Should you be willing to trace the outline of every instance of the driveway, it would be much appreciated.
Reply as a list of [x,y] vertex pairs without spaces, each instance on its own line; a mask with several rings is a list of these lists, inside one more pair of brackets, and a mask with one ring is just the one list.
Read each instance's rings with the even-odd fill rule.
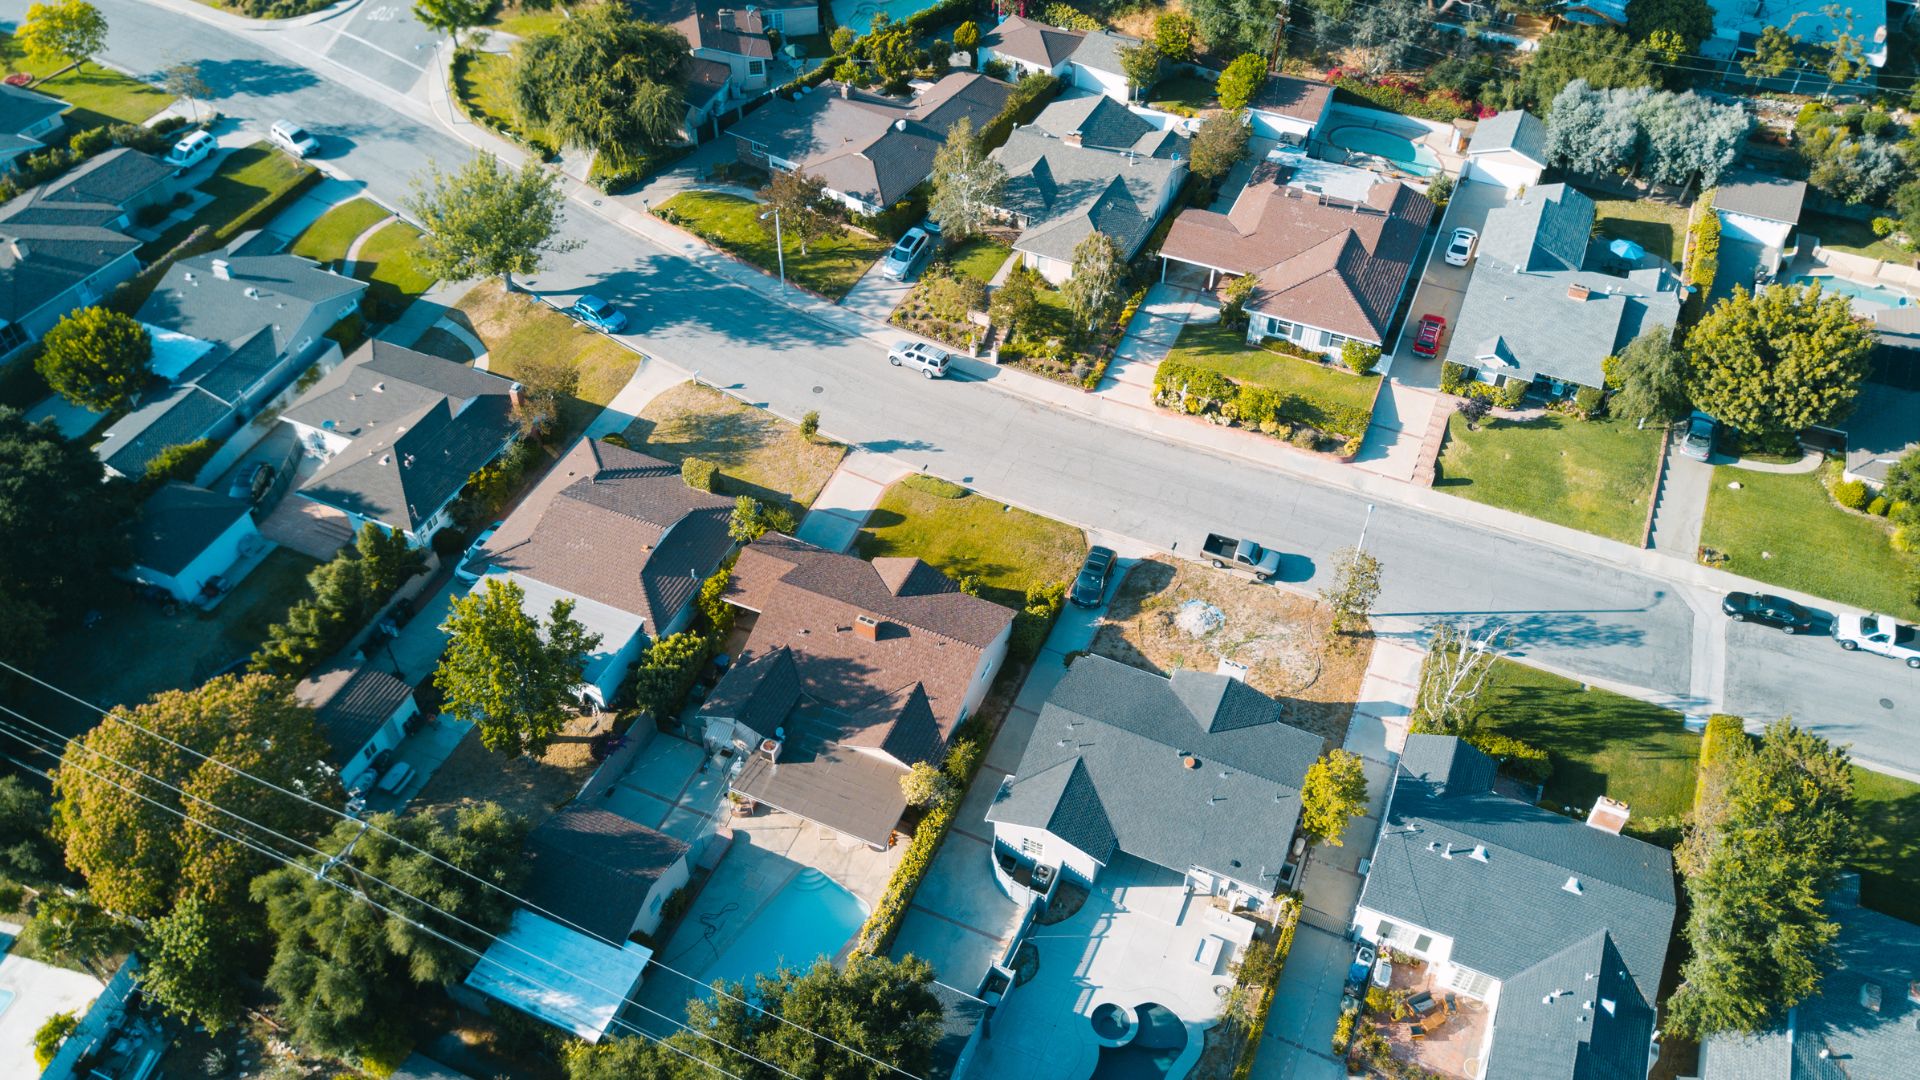
[[841,300],[840,304],[843,308],[880,323],[885,323],[895,309],[908,295],[924,271],[931,256],[924,256],[916,263],[914,271],[901,280],[891,279],[880,271],[885,259],[876,260]]
[[1655,549],[1690,563],[1696,558],[1708,496],[1712,487],[1714,468],[1711,464],[1685,456],[1670,448],[1658,493],[1653,522],[1652,545]]
[[[1441,365],[1448,353],[1472,267],[1454,267],[1445,263],[1446,242],[1453,229],[1463,226],[1484,232],[1486,213],[1507,203],[1504,187],[1474,182],[1459,182],[1442,218],[1439,235],[1433,244],[1393,357],[1390,372],[1396,381],[1424,388],[1438,387]],[[1412,355],[1413,329],[1426,314],[1437,314],[1446,319],[1448,329],[1437,357],[1428,360]]]
[[892,948],[893,956],[917,955],[933,964],[942,981],[970,992],[981,984],[992,965],[1000,960],[1019,922],[1022,910],[996,883],[992,867],[992,826],[984,817],[1007,773],[983,765],[963,801],[960,815],[944,840],[903,921]]
[[1303,922],[1298,929],[1278,985],[1250,1076],[1255,1080],[1344,1080],[1345,1066],[1331,1053],[1331,1044],[1340,1011],[1342,989],[1353,952],[1346,938]]
[[1218,320],[1218,309],[1208,301],[1204,293],[1167,282],[1160,282],[1152,286],[1116,348],[1098,390],[1101,395],[1145,408],[1152,408],[1154,370],[1172,348],[1187,322],[1205,323]]

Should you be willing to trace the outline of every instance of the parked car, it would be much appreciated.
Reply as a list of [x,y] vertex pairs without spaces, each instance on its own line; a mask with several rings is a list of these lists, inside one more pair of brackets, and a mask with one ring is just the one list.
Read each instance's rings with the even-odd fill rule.
[[256,505],[262,501],[273,487],[276,473],[272,465],[262,462],[257,462],[239,469],[230,485],[227,493],[230,498],[243,500]]
[[1246,539],[1237,539],[1217,534],[1208,534],[1203,542],[1203,551],[1214,568],[1233,569],[1250,575],[1254,580],[1264,582],[1279,572],[1281,553]]
[[318,149],[319,145],[317,139],[300,126],[288,120],[280,120],[272,124],[269,129],[269,140],[297,158],[304,158]]
[[567,314],[591,328],[610,334],[620,333],[626,329],[628,321],[624,314],[608,301],[592,295],[581,296],[568,310]]
[[917,226],[908,230],[900,239],[885,258],[881,266],[881,272],[890,279],[901,280],[907,276],[916,262],[931,247],[931,237],[927,231]]
[[166,164],[175,168],[178,173],[182,173],[206,160],[216,146],[215,138],[204,130],[195,130],[180,139],[169,152],[164,160]]
[[396,795],[403,791],[412,781],[416,774],[413,766],[405,761],[394,764],[382,777],[377,785],[380,791]]
[[1717,423],[1711,416],[1696,410],[1691,414],[1679,444],[1679,452],[1685,456],[1702,461],[1710,461],[1717,436]]
[[1461,267],[1467,266],[1473,255],[1478,235],[1475,230],[1465,227],[1458,227],[1453,232],[1445,256],[1445,262],[1450,265]]
[[1912,626],[1898,623],[1883,615],[1870,614],[1866,615],[1842,615],[1837,621],[1834,636],[1842,648],[1849,651],[1863,650],[1903,661],[1911,668],[1920,669],[1920,631]]
[[1811,612],[1790,600],[1770,594],[1751,594],[1743,592],[1731,592],[1724,597],[1721,606],[1724,613],[1736,622],[1751,622],[1783,630],[1789,634],[1801,633],[1811,629],[1815,620]]
[[1077,606],[1085,608],[1098,608],[1103,600],[1109,574],[1117,555],[1112,549],[1102,546],[1093,546],[1089,550],[1069,595],[1070,601]]
[[924,342],[899,341],[889,351],[889,363],[896,367],[907,367],[917,370],[927,379],[942,377],[947,373],[950,363],[950,355],[941,349]]
[[1428,314],[1423,316],[1419,322],[1412,351],[1416,356],[1427,358],[1436,357],[1447,323],[1446,318],[1436,314]]
[[496,520],[474,538],[466,549],[455,567],[455,577],[467,582],[477,582],[481,575],[479,569],[470,569],[469,565],[485,545],[504,523]]

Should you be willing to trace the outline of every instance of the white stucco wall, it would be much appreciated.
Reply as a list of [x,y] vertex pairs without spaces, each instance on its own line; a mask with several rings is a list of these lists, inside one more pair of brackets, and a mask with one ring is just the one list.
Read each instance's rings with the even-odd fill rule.
[[[1449,963],[1454,942],[1450,936],[1438,933],[1428,928],[1415,926],[1407,920],[1391,918],[1362,905],[1355,913],[1351,924],[1359,930],[1361,937],[1376,944],[1382,943],[1381,926],[1383,922],[1402,928],[1402,932],[1389,943],[1391,947],[1401,952],[1417,955],[1437,964]],[[1424,934],[1432,938],[1426,949],[1415,948],[1418,934]]]
[[417,703],[410,694],[382,726],[375,732],[347,764],[339,772],[349,789],[370,787],[379,777],[363,775],[374,757],[382,751],[394,748],[405,738],[405,722],[420,712]]
[[226,531],[177,574],[169,575],[141,566],[133,567],[131,576],[138,581],[164,588],[181,602],[190,602],[198,596],[209,580],[226,572],[238,561],[243,546],[265,542],[259,535],[251,515],[242,514]]
[[1252,134],[1257,137],[1287,141],[1303,141],[1310,137],[1316,126],[1315,122],[1254,108],[1249,110],[1248,115]]
[[1129,102],[1129,92],[1125,76],[1120,73],[1104,71],[1069,62],[1067,66],[1070,72],[1071,84],[1077,88],[1103,94],[1111,99],[1124,103]]
[[1463,179],[1499,185],[1510,193],[1538,184],[1543,171],[1542,166],[1513,151],[1497,151],[1488,153],[1470,154]]
[[987,63],[996,60],[1003,62],[1011,69],[1010,73],[1014,80],[1034,74],[1049,74],[1057,76],[1064,76],[1071,65],[1068,60],[1051,68],[1029,62],[1013,56],[998,53],[985,45],[978,50],[980,63],[983,68]]
[[662,907],[667,898],[686,884],[691,876],[687,858],[683,855],[656,880],[645,901],[633,927],[634,931],[651,936],[660,926]]
[[1021,251],[1022,264],[1037,271],[1045,280],[1057,287],[1062,285],[1071,277],[1071,264],[1067,261],[1044,257],[1031,252]]
[[[1057,866],[1087,882],[1095,882],[1102,865],[1091,856],[1046,830],[995,822],[995,838],[1011,850],[1040,865]],[[1040,851],[1037,857],[1023,851],[1023,843],[1029,841],[1038,842]]]

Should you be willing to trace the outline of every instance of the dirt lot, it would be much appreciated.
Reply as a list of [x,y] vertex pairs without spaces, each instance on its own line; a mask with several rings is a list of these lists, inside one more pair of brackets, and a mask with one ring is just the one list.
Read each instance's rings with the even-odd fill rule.
[[537,824],[565,804],[581,789],[596,767],[588,748],[593,734],[612,726],[613,713],[594,717],[582,717],[572,720],[539,760],[522,757],[509,761],[483,747],[476,732],[470,732],[431,778],[409,807],[437,813],[492,800]]
[[[1327,614],[1322,604],[1269,585],[1256,584],[1193,562],[1154,559],[1135,564],[1119,587],[1090,651],[1162,674],[1184,667],[1212,672],[1222,658],[1249,665],[1248,684],[1287,702],[1287,721],[1339,744],[1344,737],[1371,649],[1370,638],[1330,650],[1326,644]],[[1217,612],[1217,621],[1199,618]],[[1187,627],[1206,628],[1196,636]]]

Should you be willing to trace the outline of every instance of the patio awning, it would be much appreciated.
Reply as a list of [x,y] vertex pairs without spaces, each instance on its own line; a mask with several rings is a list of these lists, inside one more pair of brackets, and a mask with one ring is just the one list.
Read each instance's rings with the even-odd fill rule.
[[466,984],[494,999],[591,1042],[598,1042],[609,1030],[626,998],[631,997],[653,952],[645,946],[630,941],[621,949],[521,909],[513,914],[508,930],[489,948],[466,979]]

